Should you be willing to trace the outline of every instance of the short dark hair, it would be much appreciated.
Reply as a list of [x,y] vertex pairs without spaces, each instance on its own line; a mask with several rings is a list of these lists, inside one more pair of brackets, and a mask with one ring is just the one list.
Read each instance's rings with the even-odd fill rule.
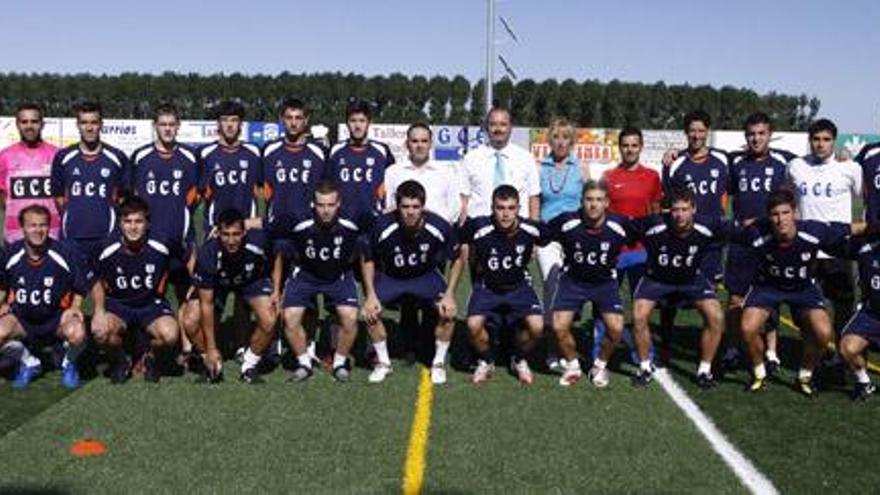
[[424,206],[426,202],[426,192],[424,187],[418,182],[414,180],[407,180],[398,186],[395,195],[396,202],[399,206],[402,198],[416,199]]
[[103,112],[100,103],[92,101],[87,101],[77,104],[74,108],[74,116],[78,118],[79,115],[83,113],[97,113],[99,117],[103,118]]
[[124,198],[119,208],[121,218],[123,218],[131,214],[138,213],[142,213],[146,219],[150,220],[150,207],[148,202],[140,196],[130,195]]
[[505,200],[514,199],[519,203],[519,193],[516,188],[507,184],[503,184],[495,188],[492,194],[492,203],[498,200]]
[[711,127],[711,118],[708,113],[701,109],[697,109],[687,113],[683,119],[683,128],[686,132],[690,125],[694,122],[698,121],[703,123],[707,128]]
[[743,131],[748,131],[749,127],[760,124],[767,124],[772,131],[773,127],[773,124],[771,119],[767,113],[761,112],[757,112],[751,114],[745,119],[743,127]]
[[15,116],[18,117],[19,113],[23,111],[35,111],[39,113],[41,120],[44,115],[44,111],[42,106],[35,102],[28,102],[19,103],[16,107],[15,112]]
[[780,188],[771,192],[768,196],[766,204],[766,210],[768,213],[777,206],[789,204],[793,209],[797,209],[797,199],[794,192],[791,188],[785,187],[784,188]]
[[837,127],[831,120],[826,118],[822,118],[811,123],[808,129],[808,135],[810,139],[816,134],[820,132],[826,131],[831,133],[833,138],[836,139],[838,135],[838,131]]
[[422,129],[428,132],[429,139],[433,139],[433,133],[430,127],[426,124],[422,122],[417,122],[410,125],[406,131],[406,135],[407,139],[409,139],[411,131],[418,129]]
[[153,114],[153,121],[158,122],[159,117],[162,115],[173,115],[178,122],[181,118],[180,110],[173,104],[169,103],[162,103],[155,107]]
[[684,187],[674,189],[671,193],[669,204],[670,206],[678,202],[686,202],[692,205],[692,206],[696,206],[696,198],[694,192],[688,188]]
[[51,213],[49,209],[45,206],[37,203],[33,203],[20,210],[18,214],[18,220],[19,226],[24,227],[24,220],[26,215],[31,213],[38,214],[45,217],[47,220],[51,220]]
[[582,198],[590,191],[595,190],[599,190],[605,193],[607,198],[608,192],[607,183],[603,180],[588,179],[584,184],[582,191]]
[[245,116],[245,108],[240,102],[232,100],[224,100],[214,107],[214,112],[215,119],[219,119],[224,116],[236,116],[243,120]]
[[642,132],[639,128],[632,126],[626,126],[620,131],[618,140],[618,144],[622,143],[624,137],[631,136],[638,136],[639,142],[643,144],[644,141]]
[[332,180],[326,179],[318,182],[314,191],[315,197],[319,194],[326,195],[340,192],[340,189],[337,183]]
[[493,113],[499,112],[506,113],[511,122],[513,118],[510,109],[504,106],[500,105],[493,105],[491,109],[487,113],[485,122],[488,126],[488,122]]
[[346,120],[348,120],[352,115],[360,113],[365,115],[368,120],[372,121],[373,113],[372,105],[366,101],[358,99],[359,100],[354,100],[349,103],[346,108]]
[[301,110],[306,117],[309,117],[311,112],[303,101],[297,98],[290,97],[283,100],[279,106],[278,113],[279,116],[282,116],[287,109]]
[[217,224],[219,228],[226,228],[238,224],[244,229],[245,221],[244,216],[240,210],[234,208],[230,208],[222,211],[217,218]]

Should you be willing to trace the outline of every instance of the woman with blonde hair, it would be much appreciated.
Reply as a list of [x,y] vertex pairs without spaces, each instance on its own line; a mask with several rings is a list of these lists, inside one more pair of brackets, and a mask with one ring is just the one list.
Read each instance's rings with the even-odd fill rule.
[[[581,195],[584,183],[588,178],[588,169],[579,162],[574,152],[577,131],[573,124],[565,118],[553,118],[548,125],[546,136],[551,151],[539,164],[539,174],[541,190],[540,201],[540,221],[548,222],[561,213],[578,210],[581,205]],[[545,311],[545,328],[552,328],[552,314],[549,310],[559,277],[562,264],[562,247],[555,242],[537,250],[537,257],[543,280],[543,296]],[[548,364],[553,371],[559,370],[555,343],[551,340],[548,350]],[[546,335],[553,335],[553,331],[547,331]]]

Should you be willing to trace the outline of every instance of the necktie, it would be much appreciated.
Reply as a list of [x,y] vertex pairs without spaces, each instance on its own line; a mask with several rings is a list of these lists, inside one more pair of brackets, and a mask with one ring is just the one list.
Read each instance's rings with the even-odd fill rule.
[[494,187],[498,187],[506,182],[506,173],[505,173],[503,157],[500,151],[496,151],[495,154]]

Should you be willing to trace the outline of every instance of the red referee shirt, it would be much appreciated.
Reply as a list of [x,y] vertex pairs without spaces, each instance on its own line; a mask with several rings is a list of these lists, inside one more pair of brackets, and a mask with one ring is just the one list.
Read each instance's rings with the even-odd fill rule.
[[[640,164],[631,170],[627,170],[622,164],[605,172],[604,176],[608,191],[608,196],[610,201],[609,210],[614,213],[631,217],[644,217],[650,213],[650,205],[660,201],[663,196],[659,173]],[[634,248],[639,250],[643,247],[639,244]],[[630,252],[635,249],[623,249]]]

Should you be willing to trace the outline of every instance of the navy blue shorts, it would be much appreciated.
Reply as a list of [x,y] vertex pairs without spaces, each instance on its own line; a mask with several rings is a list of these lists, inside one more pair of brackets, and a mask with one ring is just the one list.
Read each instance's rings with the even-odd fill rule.
[[59,310],[57,315],[43,320],[33,320],[26,318],[13,309],[12,313],[24,330],[28,339],[40,339],[49,336],[53,336],[57,335],[61,320],[62,310]]
[[291,274],[285,283],[284,292],[284,308],[295,307],[316,308],[316,296],[321,293],[324,297],[325,305],[334,306],[350,306],[355,307],[359,306],[357,290],[353,273],[349,272],[343,274],[339,277],[332,280],[324,280],[316,277],[304,270],[297,268]]
[[706,248],[701,260],[700,271],[710,283],[715,284],[721,282],[723,278],[722,256],[723,252],[721,245],[711,245]]
[[171,308],[169,304],[164,298],[160,299],[153,299],[149,303],[137,306],[131,305],[109,298],[105,302],[106,311],[113,314],[123,321],[127,328],[138,328],[144,330],[157,319],[164,316],[175,316],[174,312]]
[[215,301],[225,302],[229,293],[234,293],[237,298],[248,300],[258,297],[265,296],[271,296],[273,292],[273,284],[270,278],[264,277],[252,282],[246,285],[229,289],[219,289],[215,290]]
[[395,303],[405,296],[411,296],[421,303],[431,305],[441,299],[447,288],[446,281],[436,270],[410,279],[399,279],[388,276],[382,273],[377,273],[375,280],[375,290],[378,298],[383,305]]
[[711,283],[703,276],[699,274],[693,282],[684,284],[669,284],[657,281],[646,275],[641,278],[635,290],[633,299],[644,299],[659,302],[690,305],[698,301],[709,299],[718,299]]
[[739,296],[743,296],[747,293],[756,273],[761,261],[759,257],[755,254],[755,251],[736,244],[731,244],[728,251],[727,266],[724,275],[725,286],[730,294]]
[[821,291],[817,285],[810,285],[801,290],[793,291],[784,291],[771,287],[756,285],[752,285],[744,298],[744,308],[757,307],[773,312],[778,310],[782,303],[788,304],[792,314],[811,309],[825,309],[826,305]]
[[867,340],[870,344],[876,348],[880,348],[880,316],[866,307],[862,306],[852,317],[841,332],[841,337],[850,334],[859,336]]
[[543,307],[532,286],[527,282],[522,282],[513,290],[502,292],[496,292],[481,283],[475,284],[468,305],[468,316],[482,315],[492,320],[501,321],[517,322],[530,315],[543,315]]
[[579,312],[585,303],[592,302],[595,311],[602,313],[623,313],[623,306],[621,298],[619,285],[617,280],[610,280],[605,282],[595,283],[577,281],[567,274],[563,274],[560,278],[551,305],[552,311],[572,311]]

